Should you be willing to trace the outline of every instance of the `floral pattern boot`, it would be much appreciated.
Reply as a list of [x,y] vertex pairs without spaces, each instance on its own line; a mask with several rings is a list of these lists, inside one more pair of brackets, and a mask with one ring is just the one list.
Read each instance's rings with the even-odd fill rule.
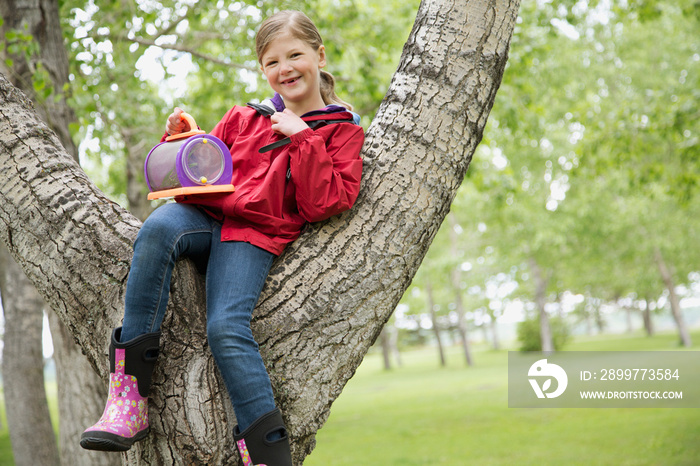
[[108,451],[128,451],[133,443],[146,437],[149,431],[148,414],[148,391],[150,387],[152,371],[157,355],[160,333],[145,334],[125,343],[119,343],[120,327],[113,332],[110,347],[110,383],[107,403],[101,418],[97,423],[83,432],[80,444],[84,449]]

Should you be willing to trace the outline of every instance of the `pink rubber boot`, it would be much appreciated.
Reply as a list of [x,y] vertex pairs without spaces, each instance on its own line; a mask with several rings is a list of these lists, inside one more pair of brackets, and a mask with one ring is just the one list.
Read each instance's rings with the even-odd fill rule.
[[119,342],[122,327],[113,330],[110,347],[110,383],[107,404],[100,420],[94,425],[83,432],[80,443],[81,447],[91,450],[112,451],[125,451],[130,449],[133,443],[146,437],[149,431],[148,414],[148,391],[150,387],[153,368],[157,357],[160,332],[145,334],[124,343]]

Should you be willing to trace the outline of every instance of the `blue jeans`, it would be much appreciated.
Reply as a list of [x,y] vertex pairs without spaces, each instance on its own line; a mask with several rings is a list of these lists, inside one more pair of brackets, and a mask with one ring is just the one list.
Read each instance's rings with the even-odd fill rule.
[[171,276],[176,260],[184,256],[191,257],[202,271],[206,268],[207,334],[210,348],[223,378],[238,420],[239,429],[243,431],[258,418],[276,408],[269,377],[250,327],[251,316],[269,272],[274,255],[249,243],[220,241],[221,223],[193,205],[171,203],[159,207],[145,221],[134,244],[134,254],[127,283],[121,341],[126,342],[140,335],[158,331],[163,320],[169,296]]

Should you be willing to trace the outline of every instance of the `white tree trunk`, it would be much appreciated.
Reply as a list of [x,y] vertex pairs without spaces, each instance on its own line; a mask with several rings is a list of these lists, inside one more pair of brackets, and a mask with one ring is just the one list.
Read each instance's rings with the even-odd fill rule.
[[441,337],[440,327],[439,327],[436,313],[432,287],[430,280],[426,278],[426,302],[432,325],[433,332],[435,336],[441,367],[446,366],[446,361],[444,349]]
[[[460,263],[451,270],[451,283],[455,296],[455,302],[457,317],[457,329],[461,339],[463,352],[467,366],[473,366],[468,335],[468,326],[466,320],[462,296],[461,281],[462,271]],[[458,247],[457,234],[455,230],[457,223],[453,215],[448,213],[448,219],[450,226],[449,232],[450,244],[450,252],[454,258],[458,256]]]
[[[253,327],[292,437],[295,462],[300,464],[315,444],[315,434],[328,417],[330,407],[356,369],[406,289],[447,212],[480,139],[506,64],[508,46],[517,14],[518,2],[481,0],[455,3],[441,1],[423,2],[389,91],[366,137],[362,192],[354,209],[328,221],[313,225],[275,262],[254,316]],[[4,79],[0,79],[0,164],[6,168],[0,188],[0,236],[47,301],[57,311],[101,375],[106,379],[105,343],[111,328],[119,323],[134,238],[140,223],[96,189],[30,109],[30,105]],[[227,396],[206,343],[203,285],[191,262],[183,261],[175,269],[160,358],[155,372],[150,409],[152,434],[128,453],[131,464],[234,464],[235,453],[231,433],[234,422]]]
[[680,342],[684,347],[688,348],[692,346],[692,341],[680,307],[680,300],[675,289],[675,285],[672,274],[664,259],[660,249],[655,248],[655,259],[659,272],[666,287],[669,292],[669,300],[671,308],[671,313],[678,330]]

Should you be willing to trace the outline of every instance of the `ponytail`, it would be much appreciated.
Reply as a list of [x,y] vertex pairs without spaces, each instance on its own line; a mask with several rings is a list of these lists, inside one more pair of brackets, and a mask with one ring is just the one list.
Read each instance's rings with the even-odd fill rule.
[[349,110],[353,110],[352,105],[344,101],[337,96],[335,92],[335,79],[332,74],[324,70],[320,70],[321,79],[320,82],[320,89],[323,100],[326,105],[334,104],[342,106]]

